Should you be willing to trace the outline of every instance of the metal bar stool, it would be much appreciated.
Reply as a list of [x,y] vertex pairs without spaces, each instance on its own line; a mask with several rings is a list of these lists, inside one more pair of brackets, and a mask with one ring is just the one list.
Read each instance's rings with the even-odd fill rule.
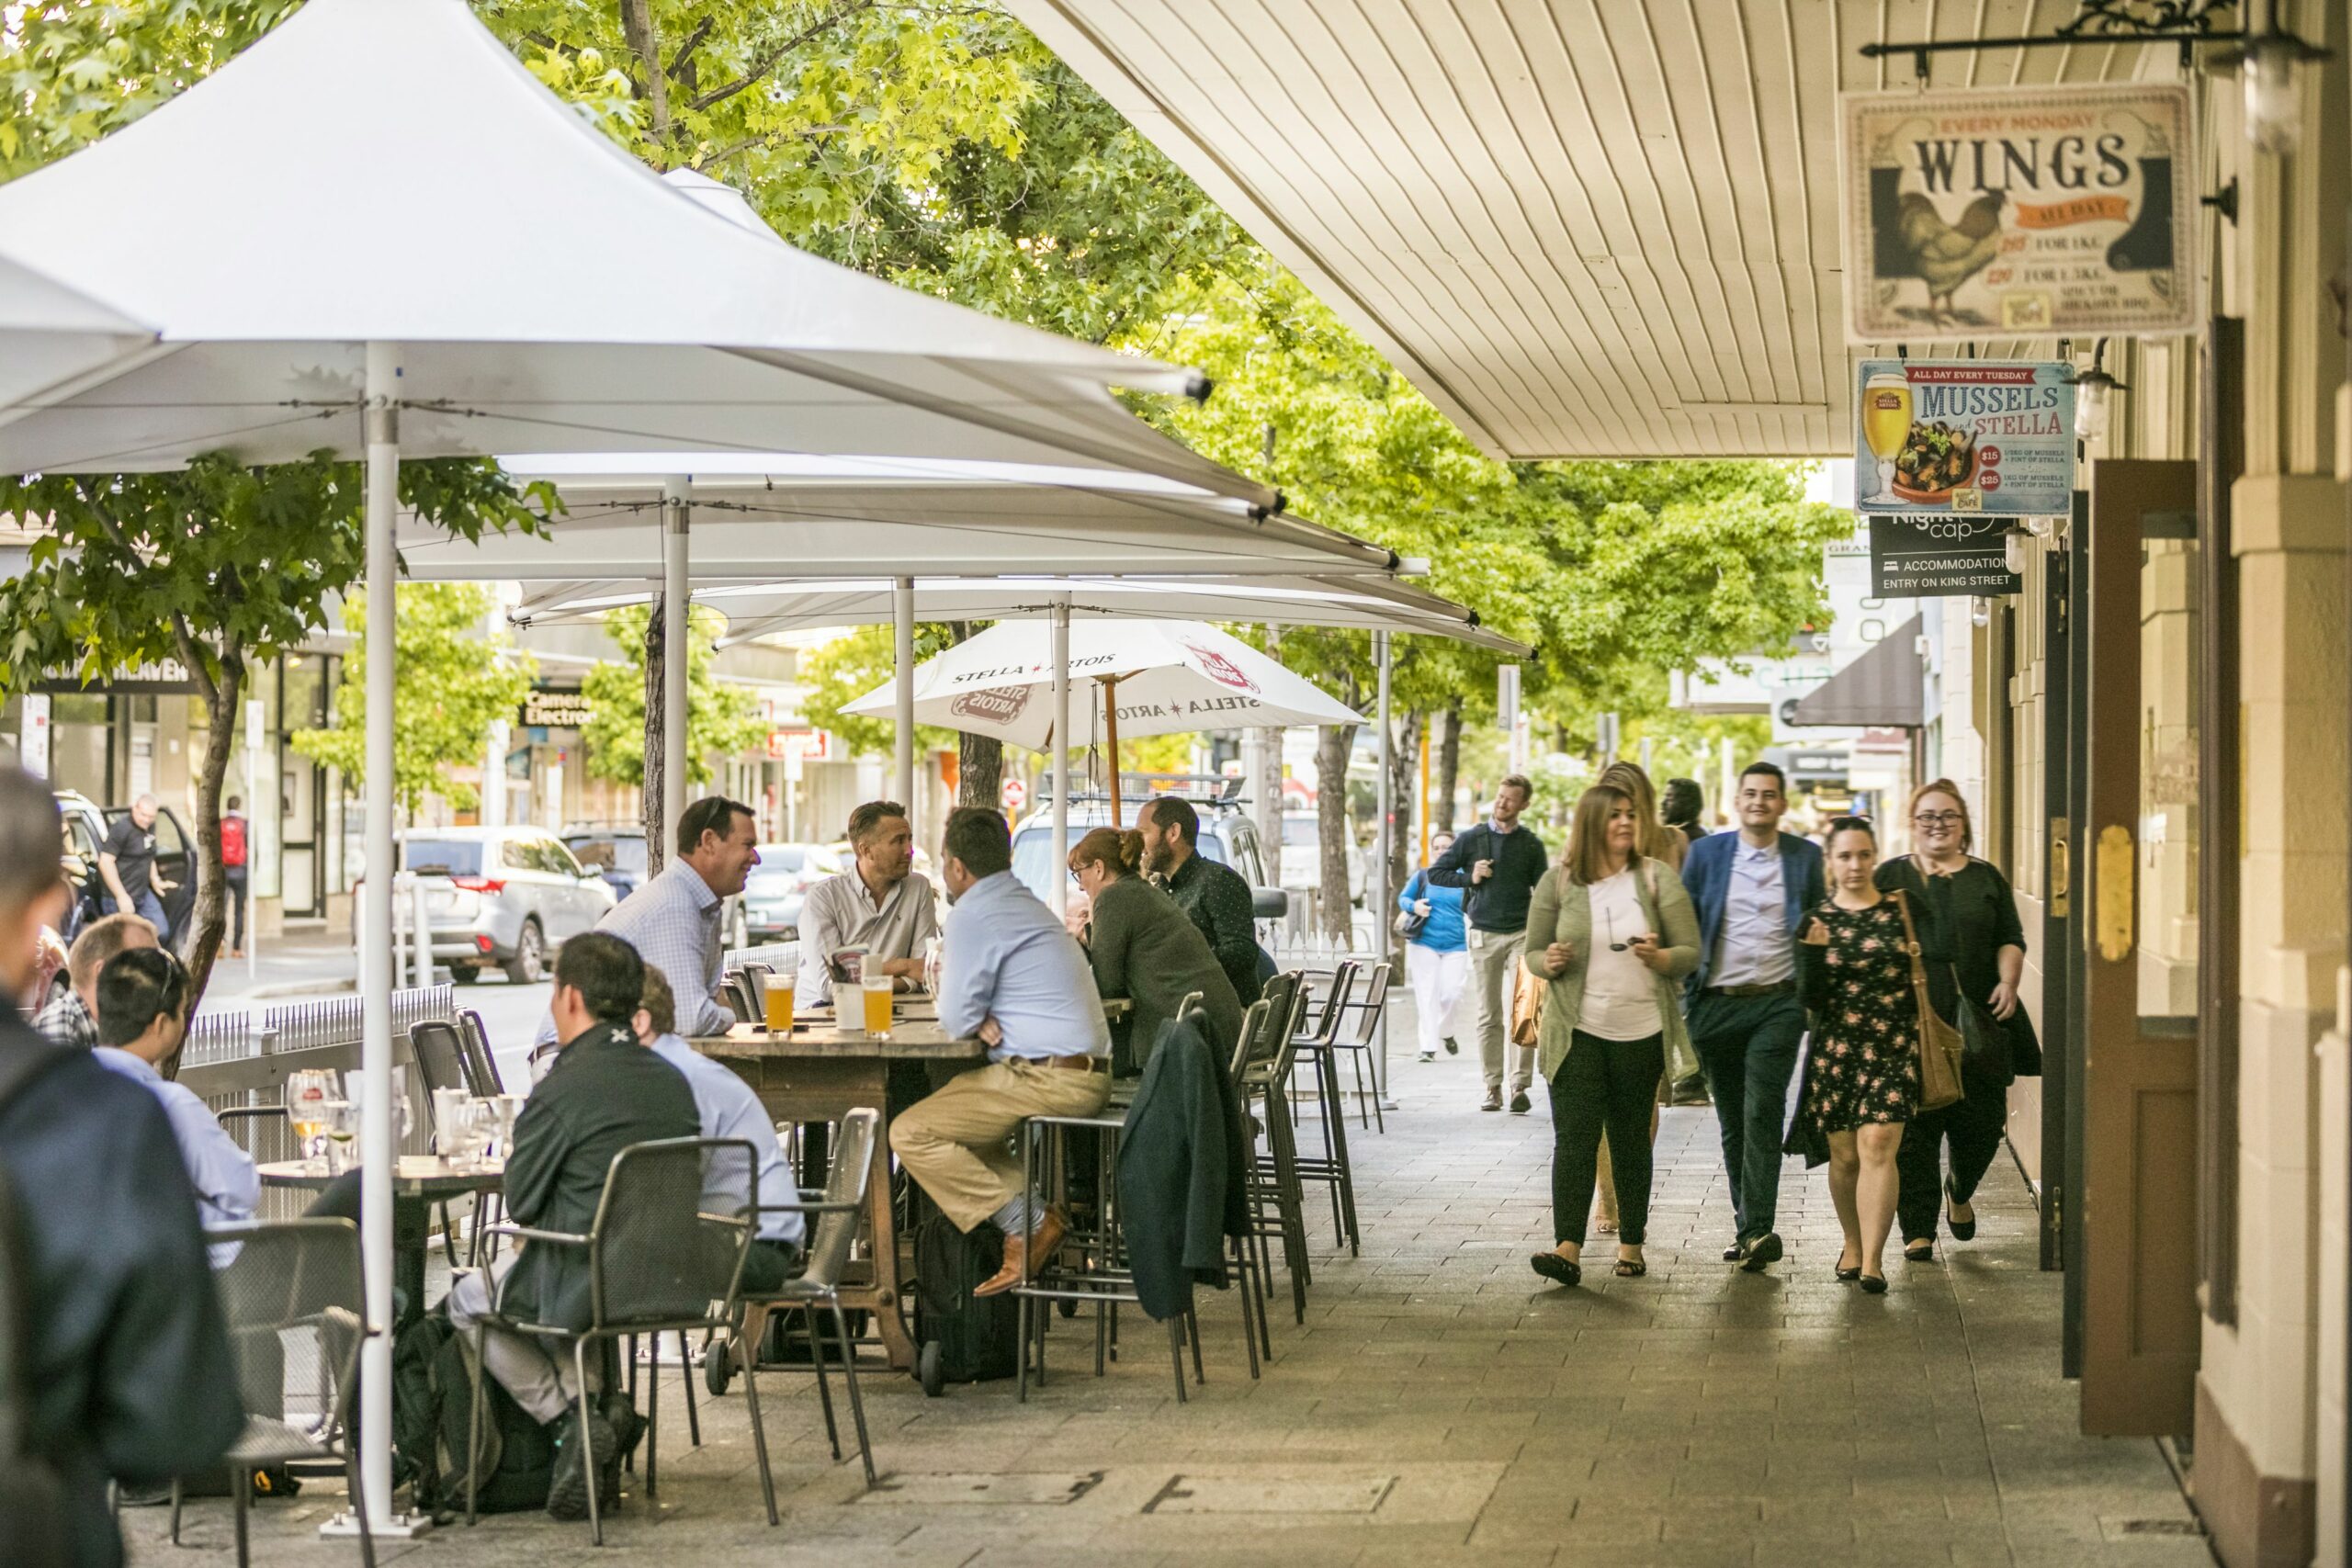
[[1321,1183],[1329,1190],[1336,1234],[1354,1255],[1361,1250],[1350,1156],[1345,1134],[1345,1097],[1338,1083],[1336,1040],[1360,969],[1356,961],[1341,961],[1333,973],[1330,988],[1312,1026],[1293,1039],[1294,1055],[1299,1061],[1312,1063],[1316,1072],[1316,1102],[1322,1135],[1321,1153],[1296,1160],[1299,1180]]
[[[1305,989],[1298,971],[1281,973],[1267,983],[1263,996],[1267,1008],[1249,1045],[1245,1067],[1239,1078],[1245,1123],[1245,1168],[1252,1181],[1261,1286],[1271,1295],[1272,1258],[1266,1242],[1279,1237],[1291,1282],[1295,1321],[1304,1324],[1305,1292],[1312,1279],[1303,1213],[1304,1191],[1298,1170],[1295,1116],[1288,1098],[1296,1058],[1291,1044],[1306,1007]],[[1266,1139],[1266,1152],[1259,1153],[1255,1134],[1262,1127]]]
[[1385,1116],[1380,1104],[1379,1069],[1374,1066],[1370,1074],[1371,1092],[1367,1092],[1367,1066],[1377,1045],[1392,967],[1387,960],[1375,963],[1364,974],[1365,983],[1362,998],[1346,1002],[1340,1011],[1355,1015],[1352,1027],[1335,1033],[1329,1049],[1335,1054],[1345,1054],[1352,1064],[1360,1128],[1376,1127],[1385,1134]]

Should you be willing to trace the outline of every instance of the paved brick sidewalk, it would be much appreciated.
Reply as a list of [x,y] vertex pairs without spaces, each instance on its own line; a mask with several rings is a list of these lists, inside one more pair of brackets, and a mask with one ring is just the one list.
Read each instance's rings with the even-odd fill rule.
[[[1168,1563],[1563,1565],[1810,1568],[1816,1564],[2172,1565],[2211,1559],[2154,1444],[2076,1437],[2075,1389],[2057,1377],[2058,1277],[2036,1272],[2027,1193],[2005,1159],[1980,1201],[1980,1237],[1932,1268],[1895,1266],[1893,1292],[1872,1299],[1830,1280],[1838,1237],[1825,1183],[1788,1168],[1781,1225],[1791,1257],[1764,1278],[1736,1274],[1718,1257],[1732,1227],[1709,1110],[1667,1113],[1646,1278],[1555,1291],[1528,1272],[1525,1254],[1548,1243],[1549,1115],[1480,1114],[1475,1066],[1465,1058],[1398,1064],[1388,1134],[1357,1135],[1364,1252],[1336,1251],[1324,1210],[1306,1326],[1295,1326],[1278,1278],[1274,1363],[1251,1384],[1231,1297],[1211,1297],[1202,1323],[1209,1382],[1176,1404],[1162,1336],[1138,1319],[1127,1325],[1134,1357],[1096,1382],[1083,1321],[1057,1333],[1053,1382],[1019,1406],[1009,1383],[960,1389],[930,1402],[907,1380],[876,1371],[865,1385],[884,1489],[863,1495],[854,1464],[831,1465],[807,1379],[779,1372],[762,1380],[785,1524],[764,1525],[740,1390],[703,1406],[705,1446],[689,1451],[675,1373],[664,1390],[662,1506],[630,1495],[596,1562],[665,1564],[734,1561],[907,1568]],[[382,1557],[469,1568],[587,1561],[586,1531],[527,1514],[457,1526]],[[341,1496],[327,1486],[255,1513],[255,1563],[356,1563],[356,1545],[313,1533]],[[196,1506],[184,1551],[164,1543],[160,1510],[127,1514],[136,1562],[195,1567],[231,1560],[226,1505]]]

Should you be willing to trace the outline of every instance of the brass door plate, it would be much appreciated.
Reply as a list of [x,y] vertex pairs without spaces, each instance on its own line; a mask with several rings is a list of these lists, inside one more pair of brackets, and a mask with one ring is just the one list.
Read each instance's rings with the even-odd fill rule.
[[2071,911],[2071,870],[2070,825],[2065,817],[2050,818],[2047,883],[2050,895],[2050,912],[2053,918],[2066,919]]
[[2131,831],[2118,823],[2101,829],[2096,849],[2095,877],[2095,934],[2099,955],[2108,962],[2120,962],[2132,954],[2134,939],[2134,893],[2135,852]]

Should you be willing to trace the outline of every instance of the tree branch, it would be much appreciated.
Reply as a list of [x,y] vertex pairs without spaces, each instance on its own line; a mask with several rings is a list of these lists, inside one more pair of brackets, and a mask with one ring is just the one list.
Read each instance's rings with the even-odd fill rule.
[[651,0],[620,0],[620,17],[627,47],[636,55],[643,71],[645,93],[650,105],[651,139],[657,146],[667,144],[671,128],[671,113],[668,94],[668,80],[659,59],[660,43],[658,30],[651,10]]
[[737,80],[695,97],[685,106],[688,112],[701,112],[763,81],[790,52],[862,12],[874,9],[877,0],[844,0],[829,13],[756,58],[745,74]]
[[666,73],[675,79],[684,70],[693,54],[710,35],[715,26],[715,17],[707,15],[672,55]]
[[[181,659],[209,707],[218,703],[218,687],[184,615],[175,610],[169,617],[176,646],[180,649]],[[126,557],[135,561],[140,558],[122,525],[102,499],[103,491],[94,489],[85,491],[85,500],[90,513],[110,542]]]

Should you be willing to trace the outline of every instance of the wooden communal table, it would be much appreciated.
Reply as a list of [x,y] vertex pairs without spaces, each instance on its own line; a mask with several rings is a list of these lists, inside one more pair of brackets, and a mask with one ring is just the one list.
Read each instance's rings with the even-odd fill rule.
[[[431,1206],[471,1192],[493,1192],[503,1189],[503,1160],[485,1159],[467,1170],[457,1169],[436,1156],[401,1156],[396,1162],[393,1183],[393,1283],[403,1298],[397,1328],[404,1328],[424,1315]],[[337,1179],[300,1160],[262,1164],[256,1168],[263,1186],[319,1190]]]
[[880,1118],[867,1188],[868,1258],[852,1263],[840,1296],[844,1306],[871,1312],[892,1367],[911,1371],[917,1351],[903,1313],[899,1247],[891,1199],[888,1145],[888,1078],[893,1063],[935,1064],[952,1073],[984,1063],[988,1047],[977,1038],[953,1039],[936,1023],[900,1017],[887,1040],[816,1026],[796,1028],[785,1036],[741,1023],[726,1036],[695,1038],[689,1043],[698,1053],[727,1065],[752,1086],[773,1120],[793,1122],[837,1122],[850,1111],[868,1107]]

